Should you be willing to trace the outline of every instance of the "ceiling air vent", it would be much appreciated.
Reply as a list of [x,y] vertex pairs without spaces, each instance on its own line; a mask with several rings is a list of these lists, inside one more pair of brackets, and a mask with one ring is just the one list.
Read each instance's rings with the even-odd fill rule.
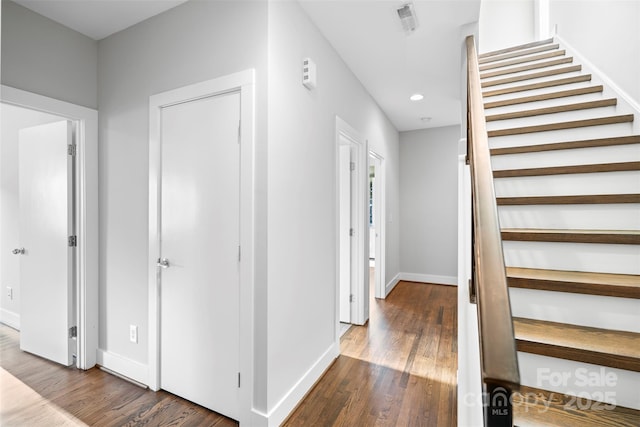
[[397,9],[398,16],[400,20],[403,29],[405,33],[410,34],[414,32],[417,28],[418,24],[415,13],[413,3],[406,3],[401,7]]

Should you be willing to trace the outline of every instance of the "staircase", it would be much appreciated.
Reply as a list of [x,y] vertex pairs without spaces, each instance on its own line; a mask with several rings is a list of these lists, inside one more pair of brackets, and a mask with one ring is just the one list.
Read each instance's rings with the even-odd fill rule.
[[606,87],[574,61],[554,38],[478,55],[491,157],[520,369],[522,387],[515,408],[515,425],[598,426],[609,425],[640,426],[640,132],[633,113]]

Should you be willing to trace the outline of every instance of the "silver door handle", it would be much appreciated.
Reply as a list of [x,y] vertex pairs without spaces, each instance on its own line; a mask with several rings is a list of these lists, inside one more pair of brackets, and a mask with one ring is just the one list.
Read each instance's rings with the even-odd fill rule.
[[25,248],[17,248],[12,250],[12,253],[16,255],[21,254],[25,254],[26,252]]
[[168,259],[167,258],[157,259],[157,266],[163,268],[168,268],[170,267],[170,263]]

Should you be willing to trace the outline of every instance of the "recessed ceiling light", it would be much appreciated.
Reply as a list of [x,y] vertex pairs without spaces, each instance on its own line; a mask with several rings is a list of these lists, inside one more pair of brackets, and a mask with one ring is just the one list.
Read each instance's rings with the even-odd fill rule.
[[417,93],[410,96],[410,98],[411,101],[419,101],[425,98],[424,97],[422,94]]

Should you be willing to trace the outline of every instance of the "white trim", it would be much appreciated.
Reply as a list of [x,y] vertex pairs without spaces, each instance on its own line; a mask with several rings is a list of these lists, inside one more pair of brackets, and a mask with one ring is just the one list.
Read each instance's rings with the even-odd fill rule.
[[10,327],[19,331],[20,329],[20,314],[16,313],[0,307],[0,322]]
[[141,363],[125,357],[118,354],[100,349],[98,349],[97,356],[97,364],[116,374],[132,380],[138,383],[144,384],[148,383],[149,370],[147,365]]
[[321,378],[334,361],[340,355],[340,345],[333,343],[322,355],[267,414],[253,409],[254,418],[259,419],[252,426],[262,425],[270,427],[277,427],[285,420],[313,387],[316,382]]
[[78,316],[77,368],[90,369],[96,362],[98,343],[98,294],[98,124],[98,112],[95,110],[11,87],[2,85],[0,89],[0,102],[29,109],[49,113],[77,122],[77,189],[77,224],[78,246],[77,272],[78,282],[77,310]]
[[355,205],[356,221],[354,225],[355,235],[353,240],[356,244],[355,253],[356,262],[351,267],[356,268],[355,287],[352,282],[352,293],[356,299],[351,308],[351,324],[364,325],[368,319],[369,289],[369,274],[368,251],[369,236],[367,223],[368,213],[366,201],[368,197],[368,143],[359,132],[338,116],[336,116],[335,143],[334,151],[335,161],[335,178],[336,221],[335,225],[336,247],[336,272],[335,335],[335,342],[339,344],[339,335],[340,327],[339,323],[340,265],[340,252],[339,217],[340,213],[339,194],[339,155],[340,137],[342,136],[350,142],[355,152],[356,169],[354,175],[357,181],[355,185],[357,190]]
[[[615,92],[617,96],[623,100],[636,116],[640,115],[640,103],[620,87],[599,68],[590,61],[562,37],[556,33],[554,37],[565,49],[567,52],[567,56],[573,56],[576,60],[577,63],[581,63],[583,67],[583,72],[592,74],[602,81],[606,87]],[[636,127],[640,125],[634,124]]]
[[255,103],[255,72],[251,69],[179,88],[151,96],[149,102],[149,248],[148,256],[149,340],[148,378],[146,382],[152,390],[158,390],[160,386],[159,375],[159,293],[156,262],[159,253],[158,208],[159,199],[160,147],[160,112],[162,107],[231,91],[239,90],[241,99],[240,188],[240,242],[242,249],[242,261],[240,265],[240,287],[239,291],[240,307],[240,369],[243,379],[239,394],[239,417],[240,425],[251,425],[254,376],[253,368],[254,362],[254,279],[255,169],[254,159],[255,141],[254,107]]
[[391,281],[386,284],[385,289],[385,299],[400,281],[400,273],[397,273]]
[[398,275],[400,275],[400,280],[407,281],[424,283],[433,284],[450,285],[457,286],[457,277],[453,276],[447,276],[428,274],[402,272]]

